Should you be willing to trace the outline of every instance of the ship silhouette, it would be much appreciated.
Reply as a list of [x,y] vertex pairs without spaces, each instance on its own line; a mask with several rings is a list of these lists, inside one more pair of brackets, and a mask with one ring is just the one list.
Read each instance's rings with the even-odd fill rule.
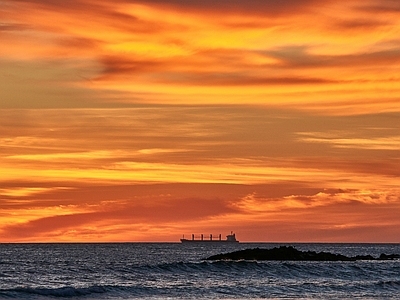
[[235,233],[231,232],[231,234],[227,235],[225,240],[222,240],[222,237],[220,233],[215,239],[211,233],[208,238],[205,238],[203,234],[201,234],[199,238],[197,236],[197,240],[194,234],[192,234],[191,239],[185,239],[184,235],[183,238],[179,240],[183,243],[239,243],[239,242],[236,238]]

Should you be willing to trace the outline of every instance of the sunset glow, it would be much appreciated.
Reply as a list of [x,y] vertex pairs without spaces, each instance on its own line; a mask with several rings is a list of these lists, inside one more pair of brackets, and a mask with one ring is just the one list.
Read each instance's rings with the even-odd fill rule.
[[312,0],[248,1],[115,0],[111,1],[73,0],[64,2],[48,0],[3,0],[0,7],[0,242],[177,241],[184,233],[224,234],[234,230],[241,241],[400,242],[400,2],[389,0],[316,1]]

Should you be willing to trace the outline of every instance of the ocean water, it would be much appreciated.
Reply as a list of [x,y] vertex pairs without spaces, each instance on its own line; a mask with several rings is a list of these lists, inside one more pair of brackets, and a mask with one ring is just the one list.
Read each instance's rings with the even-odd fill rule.
[[206,257],[215,254],[249,248],[271,248],[283,245],[292,245],[299,250],[326,251],[352,256],[370,254],[376,258],[382,253],[400,253],[400,244],[250,244],[242,243],[234,245],[211,245],[168,243],[108,243],[106,244],[0,244],[0,299],[190,299],[400,299],[400,260],[339,262],[287,262],[274,261],[266,262],[244,261],[233,262],[223,261],[204,261]]

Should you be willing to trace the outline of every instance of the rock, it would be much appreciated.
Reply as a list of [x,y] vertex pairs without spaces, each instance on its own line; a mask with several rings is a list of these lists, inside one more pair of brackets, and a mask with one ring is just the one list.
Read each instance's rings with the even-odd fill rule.
[[353,258],[356,260],[375,260],[375,258],[370,255],[358,255]]
[[[370,255],[358,255],[354,257],[349,257],[344,255],[325,252],[305,251],[300,251],[291,246],[282,246],[278,248],[266,249],[254,248],[237,251],[229,253],[214,255],[207,258],[207,260],[249,260],[272,261],[345,261],[368,260],[375,260],[375,258]],[[390,255],[383,254],[377,259],[381,260],[394,259],[400,258],[400,255],[394,254]]]
[[381,260],[387,260],[400,259],[400,254],[393,254],[387,255],[383,253],[382,253],[378,259]]

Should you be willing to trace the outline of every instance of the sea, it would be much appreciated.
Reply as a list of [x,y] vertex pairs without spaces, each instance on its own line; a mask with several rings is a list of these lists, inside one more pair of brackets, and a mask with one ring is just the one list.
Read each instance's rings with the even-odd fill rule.
[[301,251],[324,251],[350,256],[361,255],[400,254],[400,244],[375,244],[273,243],[206,244],[154,243],[61,243],[50,244],[40,243],[38,244],[0,244],[0,299],[192,299],[400,299],[400,260],[381,261],[377,260],[336,262],[282,261],[206,261],[207,257],[216,254],[251,248],[271,248],[290,245]]

